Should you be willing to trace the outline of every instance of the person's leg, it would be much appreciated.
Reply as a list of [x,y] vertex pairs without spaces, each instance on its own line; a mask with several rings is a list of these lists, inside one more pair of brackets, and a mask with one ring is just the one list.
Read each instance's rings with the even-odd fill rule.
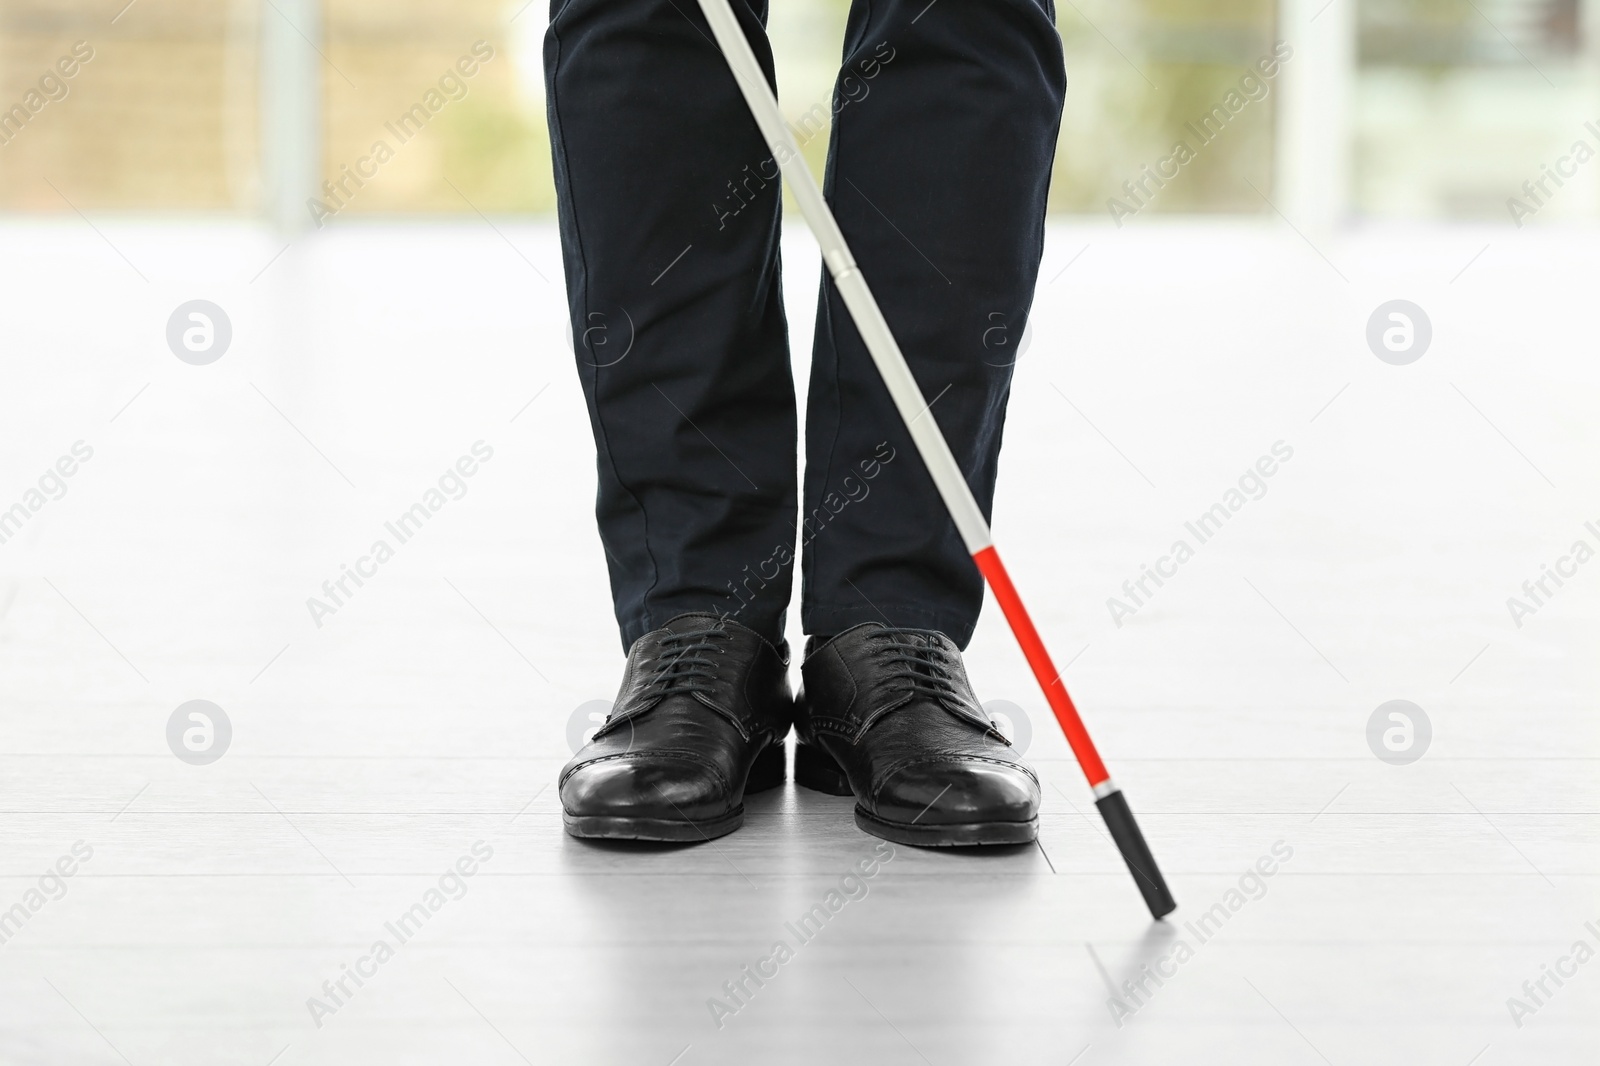
[[[744,821],[744,794],[783,783],[783,742],[793,717],[781,623],[789,597],[795,499],[796,417],[779,278],[779,191],[775,166],[693,0],[554,0],[545,56],[554,168],[575,349],[597,447],[599,526],[609,560],[616,613],[628,659],[617,700],[605,724],[561,771],[558,788],[566,830],[574,836],[698,842],[729,832]],[[733,0],[748,35],[771,75],[761,0]]]
[[[779,277],[778,236],[781,203],[774,165],[694,0],[553,0],[545,48],[548,107],[562,244],[576,356],[597,448],[598,516],[624,648],[677,615],[693,611],[722,613],[777,644],[790,591],[788,548],[794,536],[796,416]],[[770,78],[764,0],[732,0]]]
[[[871,0],[853,6],[839,91],[850,101],[837,109],[826,188],[838,221],[986,517],[990,510],[1012,364],[1030,306],[1041,253],[1044,208],[1065,83],[1060,46],[1048,0]],[[797,718],[796,782],[813,789],[856,796],[856,825],[893,842],[920,845],[1017,844],[1037,838],[1040,783],[984,713],[960,661],[983,599],[981,581],[831,281],[824,278],[807,420],[803,621],[809,641]]]
[[[1042,248],[1044,209],[1066,81],[1052,5],[1046,0],[873,0],[851,8],[824,191],[856,258],[986,516],[991,506],[1012,362],[1030,309]],[[943,632],[962,648],[969,641],[982,600],[982,583],[830,279],[823,275],[806,425],[803,622],[807,634],[834,634],[868,621]]]

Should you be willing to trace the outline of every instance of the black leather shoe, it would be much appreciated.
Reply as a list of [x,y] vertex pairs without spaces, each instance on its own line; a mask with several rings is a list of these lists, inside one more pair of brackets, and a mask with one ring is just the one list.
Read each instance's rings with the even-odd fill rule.
[[890,628],[866,622],[808,650],[797,712],[796,783],[822,792],[856,796],[855,823],[866,832],[897,843],[927,846],[1028,843],[1036,839],[1041,790],[1033,771],[1018,761],[1016,753],[976,702],[956,645],[940,632]]
[[787,678],[788,654],[745,627],[710,614],[684,614],[636,640],[630,650],[619,695],[607,722],[562,770],[558,787],[567,832],[576,837],[660,841],[702,841],[730,833],[744,823],[743,796],[783,784],[785,765],[782,741],[790,729],[794,709]]

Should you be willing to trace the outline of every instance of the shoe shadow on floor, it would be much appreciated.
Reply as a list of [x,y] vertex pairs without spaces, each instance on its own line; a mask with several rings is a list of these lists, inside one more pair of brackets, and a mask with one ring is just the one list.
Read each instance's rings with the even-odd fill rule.
[[[854,821],[855,799],[832,796],[789,784],[748,797],[745,801],[745,822],[739,830],[717,837],[686,841],[659,841],[565,837],[565,845],[576,855],[604,856],[608,867],[613,856],[623,864],[629,856],[646,863],[628,872],[641,873],[691,872],[682,868],[664,869],[649,863],[648,857],[695,853],[703,848],[727,871],[727,861],[716,857],[719,852],[756,857],[762,870],[771,864],[761,860],[790,855],[838,854],[841,859],[859,852],[866,855],[881,839],[860,829]],[[892,845],[896,852],[930,856],[962,866],[974,863],[1000,863],[1013,867],[1002,872],[1048,872],[1048,867],[1036,842],[971,846],[921,846],[899,843]],[[1013,864],[1033,858],[1022,870]]]
[[647,855],[678,852],[700,847],[709,841],[665,841],[621,840],[581,838],[567,837],[571,845],[600,854],[635,855]]
[[[927,974],[937,975],[936,1008],[897,1007],[896,1018],[997,1017],[1008,1008],[1016,946],[1027,940],[1030,902],[1048,890],[1049,867],[1034,844],[925,849],[882,841],[854,825],[854,798],[829,796],[790,785],[747,798],[745,826],[706,844],[567,839],[560,858],[569,892],[556,924],[562,940],[586,945],[571,980],[608,993],[600,998],[573,997],[569,1023],[592,1034],[588,1062],[637,1062],[665,1046],[666,1056],[692,1042],[699,1062],[767,1061],[750,1050],[779,1034],[802,1050],[780,1061],[860,1061],[860,1029],[879,1017],[860,998],[893,1003],[909,957]],[[629,1003],[634,1029],[615,1025],[615,1004]],[[747,981],[737,1000],[725,987]],[[836,1025],[841,1011],[859,1024]],[[1098,1017],[1103,1008],[1097,999],[1086,1012]]]

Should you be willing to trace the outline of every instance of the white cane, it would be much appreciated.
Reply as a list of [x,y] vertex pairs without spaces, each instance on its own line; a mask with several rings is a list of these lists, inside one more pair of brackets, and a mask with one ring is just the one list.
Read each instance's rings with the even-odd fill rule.
[[1124,797],[1107,772],[1056,669],[993,546],[989,527],[858,266],[832,213],[796,145],[757,60],[727,0],[697,0],[749,108],[821,248],[823,260],[967,548],[998,601],[1092,789],[1096,803],[1153,916],[1159,919],[1177,907]]

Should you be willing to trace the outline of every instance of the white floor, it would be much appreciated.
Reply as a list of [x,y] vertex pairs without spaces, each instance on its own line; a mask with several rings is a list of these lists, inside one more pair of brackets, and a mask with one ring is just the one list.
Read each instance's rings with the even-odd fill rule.
[[[245,227],[100,220],[0,227],[0,511],[17,502],[79,440],[94,453],[0,550],[0,1058],[5,1064],[698,1063],[1575,1063],[1594,1061],[1600,963],[1571,958],[1576,941],[1600,948],[1599,564],[1583,565],[1517,626],[1505,602],[1581,539],[1600,547],[1595,290],[1600,240],[1508,229],[1378,231],[1304,241],[1292,231],[1240,225],[1051,229],[1030,348],[1020,357],[996,518],[997,537],[1183,904],[1169,925],[1151,925],[998,614],[989,611],[968,657],[982,695],[1024,707],[1047,792],[1041,847],[979,856],[902,849],[741,1005],[725,992],[872,848],[840,800],[786,790],[754,799],[747,828],[713,846],[639,851],[565,839],[552,787],[574,709],[612,694],[620,661],[593,524],[591,450],[567,341],[553,227],[510,223],[335,227],[291,244]],[[438,514],[318,627],[306,605],[479,440],[494,454]],[[1280,440],[1293,457],[1120,628],[1106,606]],[[1409,367],[1381,363],[1364,341],[1368,315],[1395,297],[1419,303],[1433,321],[1432,349]],[[172,310],[197,297],[220,304],[232,322],[231,348],[206,367],[179,362],[164,339]],[[1394,698],[1423,707],[1433,735],[1421,760],[1392,766],[1368,748],[1368,718]],[[192,766],[168,749],[168,719],[195,698],[224,709],[232,742],[216,762]],[[807,343],[818,268],[802,234],[788,261],[796,340]],[[388,929],[481,840],[473,878],[450,879],[407,944]],[[1135,996],[1122,989],[1147,964],[1171,975]],[[1228,894],[1277,845],[1276,873]],[[1219,902],[1227,922],[1203,935],[1189,925]],[[346,965],[369,975],[328,995]],[[363,963],[381,938],[394,957]]]

